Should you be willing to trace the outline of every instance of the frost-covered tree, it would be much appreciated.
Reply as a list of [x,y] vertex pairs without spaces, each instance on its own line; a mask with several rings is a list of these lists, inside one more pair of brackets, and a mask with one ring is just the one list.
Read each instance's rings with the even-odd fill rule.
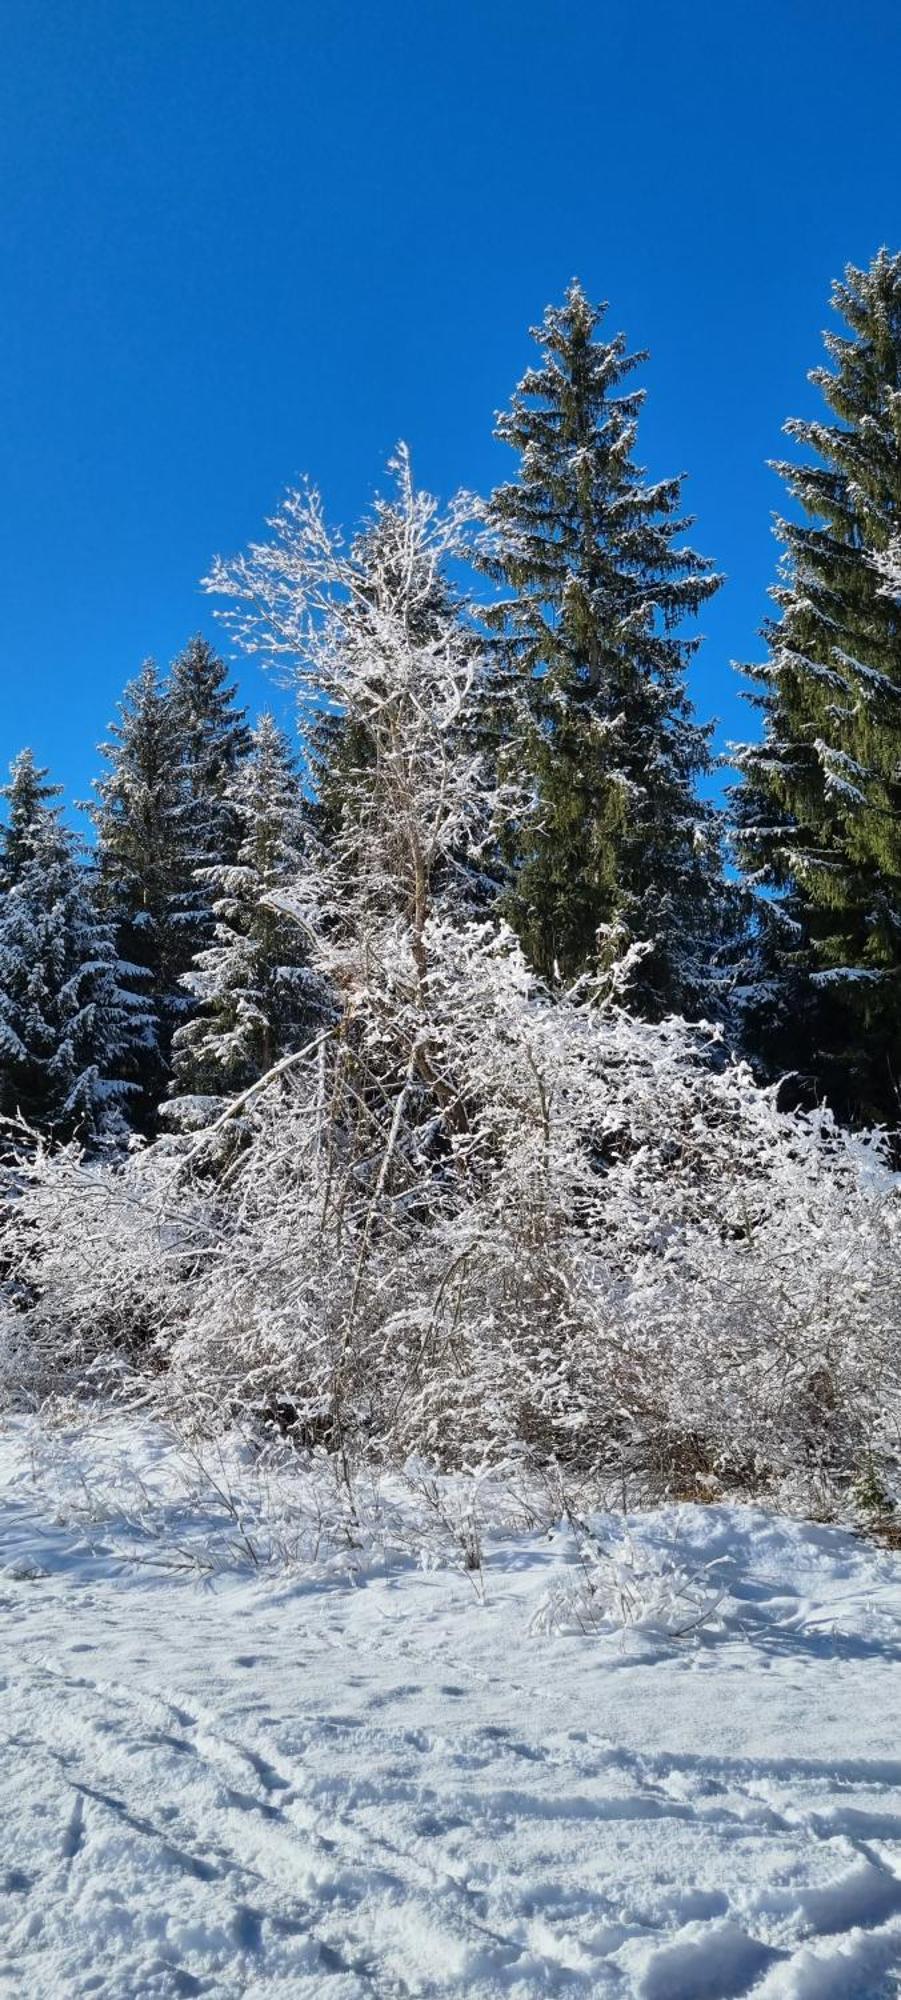
[[250,744],[250,734],[227,677],[228,668],[205,639],[197,636],[174,662],[169,680],[164,682],[150,660],[126,691],[119,717],[102,749],[110,769],[95,785],[96,801],[91,809],[97,831],[100,878],[105,905],[117,925],[121,955],[142,969],[156,1026],[155,1045],[144,1058],[140,1112],[143,1123],[152,1127],[170,1075],[173,1035],[193,1011],[193,1000],[182,980],[197,952],[210,942],[213,930],[212,887],[207,872],[236,859],[239,825],[227,791]]
[[118,956],[112,924],[98,910],[93,879],[80,855],[75,835],[61,823],[59,808],[46,803],[58,788],[40,785],[43,796],[37,799],[34,768],[24,757],[17,762],[7,794],[16,807],[29,789],[35,797],[27,827],[10,819],[16,838],[16,877],[0,901],[0,1101],[6,1117],[22,1116],[32,1128],[59,1139],[75,1136],[88,1145],[124,1136],[123,1111],[137,1091],[136,1073],[149,1029],[147,1006]]
[[[0,1222],[0,1266],[14,1274],[19,1305],[0,1325],[0,1399],[96,1382],[105,1360],[130,1358],[143,1405],[154,1395],[211,1429],[237,1421],[332,1447],[347,1478],[363,1455],[403,1466],[412,1451],[442,1465],[572,1466],[633,1497],[768,1491],[791,1506],[835,1508],[860,1474],[897,1475],[901,1385],[901,1203],[880,1142],[843,1131],[826,1111],[784,1113],[744,1066],[711,1059],[711,1033],[672,1019],[659,1024],[538,988],[508,931],[431,920],[426,942],[431,974],[427,1015],[396,960],[372,996],[357,990],[342,1017],[246,1107],[247,1136],[220,1185],[147,1148],[116,1177],[61,1159],[39,1163]],[[402,1030],[433,1073],[428,1094],[399,1056]]]
[[246,720],[246,711],[236,707],[237,689],[228,679],[228,667],[208,641],[200,634],[194,636],[172,664],[169,684],[173,708],[186,763],[192,776],[192,790],[197,800],[207,803],[212,842],[222,841],[215,824],[215,803],[223,799],[227,786],[251,746],[251,732]]
[[7,801],[7,821],[0,826],[0,892],[10,889],[19,879],[23,869],[32,858],[36,830],[43,820],[45,807],[62,796],[62,787],[48,782],[48,770],[38,766],[32,750],[26,747],[12,762],[8,782],[0,788],[0,796]]
[[185,962],[186,966],[212,933],[212,910],[201,870],[229,864],[236,856],[239,828],[227,792],[240,764],[249,751],[251,739],[245,711],[236,707],[237,688],[228,681],[228,667],[202,635],[195,635],[173,663],[167,688],[184,771],[186,796],[183,812],[184,845],[191,855],[195,880],[185,900],[183,926]]
[[826,418],[790,421],[786,432],[809,456],[776,465],[801,513],[776,525],[784,550],[779,581],[772,594],[779,614],[766,625],[767,660],[751,670],[764,725],[762,740],[739,751],[742,782],[735,795],[740,857],[761,892],[762,975],[751,1023],[759,1046],[779,1065],[797,1067],[844,1111],[898,1121],[898,1047],[901,1022],[901,601],[887,584],[891,542],[901,531],[901,258],[882,250],[866,271],[849,266],[832,299],[844,327],[824,335],[828,362],[811,373],[826,402]]
[[[402,609],[410,634],[422,643],[440,635],[461,608],[438,551],[422,546],[415,534],[411,539],[409,515],[401,497],[378,497],[369,520],[355,537],[350,552],[356,575],[354,595],[359,601],[364,624],[370,608],[380,600],[385,607],[395,604]],[[308,749],[311,775],[315,789],[314,821],[324,841],[330,843],[340,832],[345,816],[354,817],[354,793],[367,782],[375,751],[371,729],[347,712],[329,705],[319,716],[311,716]]]
[[624,336],[601,337],[602,313],[573,282],[561,307],[550,308],[534,333],[541,359],[522,379],[495,433],[520,456],[516,479],[495,489],[488,504],[489,539],[483,563],[503,593],[488,615],[503,637],[508,669],[528,698],[526,727],[501,722],[511,762],[531,773],[535,808],[508,846],[514,878],[507,909],[530,958],[546,979],[566,979],[635,943],[648,947],[637,966],[633,1000],[651,1014],[700,1005],[718,914],[707,893],[720,874],[714,815],[695,795],[696,780],[710,768],[709,731],[695,723],[685,689],[685,670],[699,640],[681,636],[678,627],[718,589],[710,564],[678,539],[691,522],[681,513],[681,478],[647,484],[633,454],[643,391],[621,386],[644,356],[627,354]]
[[[231,561],[216,563],[208,586],[232,600],[225,618],[237,643],[271,661],[294,662],[303,736],[315,740],[325,712],[341,719],[347,740],[361,747],[347,757],[342,773],[340,809],[333,812],[329,837],[312,857],[302,886],[336,939],[344,938],[358,965],[387,926],[402,926],[415,964],[426,974],[422,942],[427,919],[436,907],[463,909],[478,895],[484,861],[496,837],[499,801],[476,721],[486,701],[487,669],[473,630],[442,581],[446,567],[464,552],[473,504],[463,495],[442,515],[430,495],[416,491],[404,449],[394,461],[396,495],[376,509],[374,523],[348,545],[326,525],[317,493],[290,492],[273,522],[274,539]],[[506,807],[519,796],[511,784]]]
[[139,1112],[142,1122],[151,1125],[168,1076],[173,1032],[191,1010],[191,999],[181,983],[196,935],[193,871],[195,856],[188,789],[178,721],[172,702],[153,662],[148,661],[124,694],[118,718],[101,749],[109,769],[95,784],[96,800],[90,809],[97,833],[97,863],[103,911],[114,925],[121,958],[139,969],[153,1024],[141,1066]]
[[166,1111],[181,1124],[201,1124],[221,1108],[223,1099],[243,1090],[310,1035],[317,1004],[304,931],[279,903],[303,873],[308,822],[291,747],[271,715],[264,714],[250,736],[250,753],[227,780],[222,796],[236,833],[236,858],[203,870],[202,887],[211,898],[216,930],[212,942],[198,953],[183,981],[198,1003],[198,1012],[176,1031],[173,1052],[175,1098]]
[[[110,1352],[131,1363],[142,1397],[158,1394],[208,1428],[237,1419],[330,1449],[345,1481],[363,1456],[404,1465],[417,1452],[445,1464],[571,1465],[632,1492],[763,1488],[831,1506],[860,1471],[898,1459],[901,1206],[882,1142],[841,1131],[828,1111],[785,1113],[745,1066],[727,1061],[717,1032],[672,1018],[650,1024],[597,997],[586,982],[551,996],[503,922],[473,914],[470,879],[516,800],[499,787],[491,758],[478,753],[492,682],[460,616],[418,637],[410,603],[390,592],[328,528],[315,495],[295,494],[281,508],[270,540],[214,570],[242,644],[293,669],[307,718],[327,702],[365,734],[371,753],[354,768],[355,817],[342,812],[335,847],[305,843],[298,877],[283,900],[304,917],[313,967],[328,981],[330,1006],[308,1039],[258,1077],[176,1156],[145,1148],[116,1176],[64,1158],[34,1163],[0,1227],[0,1263],[17,1289],[0,1334],[0,1391],[14,1395],[94,1380]],[[402,462],[398,498],[413,549],[443,561],[464,524],[415,492]],[[243,1136],[218,1171],[230,1120]]]
[[[399,570],[388,537],[361,553],[330,530],[314,492],[290,494],[274,520],[274,539],[214,568],[210,586],[229,598],[228,623],[238,642],[268,659],[293,663],[303,721],[315,723],[325,706],[368,751],[348,769],[345,801],[329,842],[312,841],[289,901],[310,938],[311,961],[330,999],[320,1030],[276,1080],[280,1089],[300,1093],[308,1126],[305,1143],[288,1140],[286,1186],[302,1179],[315,1241],[297,1305],[302,1316],[307,1286],[329,1287],[329,1258],[343,1242],[357,1274],[335,1288],[335,1375],[321,1422],[333,1437],[341,1430],[345,1386],[341,1349],[349,1355],[363,1322],[371,1283],[370,1248],[397,1228],[406,1196],[420,1202],[420,1176],[465,1173],[466,1138],[479,1109],[445,1059],[447,989],[440,976],[443,951],[478,901],[485,854],[494,848],[498,818],[515,810],[516,796],[498,790],[478,725],[487,685],[484,658],[457,607],[437,612],[433,578],[462,549],[472,505],[460,499],[445,514],[413,485],[406,453],[399,454],[394,499],[409,557]],[[421,617],[424,592],[433,608]]]

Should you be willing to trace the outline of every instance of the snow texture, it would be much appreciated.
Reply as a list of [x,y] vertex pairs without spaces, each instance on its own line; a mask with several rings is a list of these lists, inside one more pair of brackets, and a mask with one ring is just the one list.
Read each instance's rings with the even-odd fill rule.
[[[353,1535],[316,1516],[310,1473],[282,1471],[264,1516],[250,1462],[223,1450],[212,1471],[156,1427],[110,1422],[54,1432],[19,1419],[0,1438],[0,1614],[4,1638],[0,1826],[0,1993],[48,2000],[196,1995],[352,1999],[358,1996],[607,1994],[640,2000],[886,2000],[901,1987],[901,1757],[896,1734],[901,1588],[897,1558],[840,1530],[722,1506],[678,1506],[593,1527],[611,1553],[612,1586],[600,1618],[583,1631],[556,1631],[548,1609],[584,1572],[571,1528],[535,1523],[512,1491],[495,1491],[476,1569],[433,1523],[465,1519],[463,1483],[398,1482],[360,1503]],[[706,1613],[682,1638],[659,1612],[661,1576],[689,1577]],[[624,1599],[614,1582],[625,1568],[633,1582]]]

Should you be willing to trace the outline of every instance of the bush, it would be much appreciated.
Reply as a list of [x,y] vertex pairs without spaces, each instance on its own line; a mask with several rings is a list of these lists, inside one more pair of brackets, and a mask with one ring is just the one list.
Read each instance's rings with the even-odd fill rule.
[[680,1492],[704,1479],[751,1490],[798,1481],[809,1491],[849,1484],[867,1454],[890,1464],[896,1452],[901,1346],[901,1206],[879,1139],[847,1135],[825,1114],[785,1113],[743,1066],[726,1061],[715,1035],[672,1020],[651,1027],[578,994],[554,1003],[534,985],[510,935],[487,926],[437,926],[429,932],[429,998],[403,1001],[403,943],[344,1023],[243,1109],[246,1143],[217,1184],[206,1177],[202,1149],[187,1158],[151,1148],[112,1170],[66,1155],[39,1159],[9,1212],[3,1249],[19,1293],[4,1346],[7,1395],[95,1381],[98,1367],[169,1400],[210,1428],[241,1415],[329,1449],[398,1463],[413,1451],[448,1467],[515,1451]]

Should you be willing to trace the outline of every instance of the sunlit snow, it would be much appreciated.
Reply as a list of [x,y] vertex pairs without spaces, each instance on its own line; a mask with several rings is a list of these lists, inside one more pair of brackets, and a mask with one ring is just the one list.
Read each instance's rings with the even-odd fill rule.
[[588,1574],[575,1532],[515,1487],[397,1479],[360,1488],[352,1510],[301,1464],[263,1477],[237,1449],[194,1455],[156,1426],[117,1423],[54,1431],[17,1419],[0,1439],[0,1605],[4,1696],[0,1764],[0,1992],[46,1999],[229,1996],[612,1995],[641,1999],[874,2000],[897,1993],[901,1961],[901,1748],[897,1733],[901,1614],[899,1558],[840,1530],[723,1506],[673,1505],[643,1516],[594,1518],[595,1572]]

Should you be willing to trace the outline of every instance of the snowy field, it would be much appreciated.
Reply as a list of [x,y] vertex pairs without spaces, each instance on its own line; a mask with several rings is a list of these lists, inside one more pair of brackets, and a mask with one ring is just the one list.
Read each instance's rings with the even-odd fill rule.
[[840,1532],[727,1508],[682,1506],[596,1527],[604,1550],[589,1591],[574,1529],[531,1525],[513,1498],[484,1542],[482,1572],[456,1487],[364,1497],[356,1531],[329,1539],[312,1489],[266,1493],[235,1465],[202,1470],[152,1427],[45,1434],[21,1422],[0,1437],[0,1734],[0,1992],[30,2000],[164,1996],[350,1996],[599,1994],[654,2000],[874,2000],[901,1992],[901,1560]]

